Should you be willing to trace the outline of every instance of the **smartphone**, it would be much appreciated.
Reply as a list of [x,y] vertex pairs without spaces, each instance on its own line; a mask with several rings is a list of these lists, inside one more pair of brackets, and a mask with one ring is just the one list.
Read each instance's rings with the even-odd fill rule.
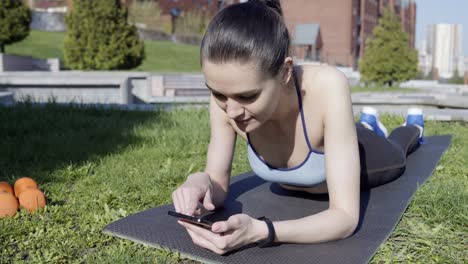
[[172,211],[168,211],[168,215],[173,216],[181,220],[207,229],[211,230],[212,222],[202,218],[202,217],[191,216],[179,213]]

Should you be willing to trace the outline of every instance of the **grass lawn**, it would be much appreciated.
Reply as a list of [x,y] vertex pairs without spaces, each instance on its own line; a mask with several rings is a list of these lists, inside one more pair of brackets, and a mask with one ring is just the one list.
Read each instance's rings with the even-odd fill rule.
[[25,39],[23,41],[12,44],[5,47],[5,54],[12,54],[30,56],[43,59],[48,58],[59,58],[62,64],[64,59],[62,50],[64,38],[65,34],[58,32],[51,32],[31,30],[29,36]]
[[[44,108],[36,108],[25,104],[12,108],[0,107],[0,179],[13,183],[16,178],[27,175],[36,179],[46,195],[49,205],[33,214],[22,211],[11,218],[0,219],[0,262],[44,262],[103,263],[128,262],[187,263],[178,255],[102,234],[103,227],[120,218],[140,211],[171,202],[171,193],[189,174],[203,169],[209,136],[208,110],[179,110],[171,112],[128,112],[115,110],[64,108],[51,105]],[[454,135],[453,144],[443,157],[434,174],[416,194],[395,231],[374,257],[371,263],[463,263],[468,258],[467,247],[467,191],[468,123],[446,123],[427,121],[427,135],[450,133]],[[238,174],[249,170],[245,143],[238,139],[232,174]],[[390,129],[402,123],[402,118],[383,115],[382,120]]]
[[175,44],[171,42],[157,41],[145,41],[145,47],[146,57],[142,65],[141,65],[134,70],[140,71],[161,72],[201,72],[201,68],[199,64],[199,52],[200,50],[198,46],[182,44]]
[[[145,49],[146,57],[142,64],[134,70],[141,71],[166,72],[198,72],[201,70],[199,64],[199,47],[191,45],[175,44],[171,42],[159,41],[145,41]],[[22,41],[6,47],[6,53],[31,56],[37,58],[59,58],[64,65],[63,44],[65,33],[57,32],[49,32],[32,30],[27,38]]]

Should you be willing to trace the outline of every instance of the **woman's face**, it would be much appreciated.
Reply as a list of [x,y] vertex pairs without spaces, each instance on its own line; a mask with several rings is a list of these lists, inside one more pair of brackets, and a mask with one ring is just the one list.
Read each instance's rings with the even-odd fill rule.
[[281,84],[280,78],[265,78],[258,69],[255,64],[251,63],[230,62],[218,64],[205,60],[202,68],[206,81],[206,85],[211,91],[215,101],[220,108],[225,111],[229,118],[234,121],[241,130],[247,132],[251,132],[269,120],[277,108],[280,96]]

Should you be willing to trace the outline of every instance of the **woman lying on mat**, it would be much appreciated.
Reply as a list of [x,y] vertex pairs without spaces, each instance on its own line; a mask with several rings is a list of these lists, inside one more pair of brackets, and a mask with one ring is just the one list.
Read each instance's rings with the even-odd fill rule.
[[387,139],[385,130],[378,120],[376,111],[371,108],[365,108],[357,127],[354,123],[349,85],[346,78],[341,72],[330,66],[295,66],[290,54],[290,38],[283,19],[279,0],[261,1],[257,0],[229,6],[220,11],[211,21],[201,45],[201,63],[207,86],[211,90],[210,113],[211,135],[205,171],[192,174],[172,195],[176,212],[192,215],[197,214],[199,202],[203,204],[204,209],[213,210],[222,206],[228,192],[233,154],[237,135],[247,141],[248,157],[253,172],[266,180],[279,183],[283,188],[314,193],[329,193],[329,208],[322,212],[299,219],[274,222],[264,219],[259,220],[245,214],[232,215],[227,221],[216,222],[210,230],[179,221],[186,228],[195,244],[221,254],[255,242],[268,245],[274,242],[301,243],[314,243],[346,238],[354,232],[359,220],[359,210],[360,188],[369,188],[392,181],[403,172],[407,154],[419,145],[423,129],[422,112],[413,109],[407,119],[407,125],[395,129]]

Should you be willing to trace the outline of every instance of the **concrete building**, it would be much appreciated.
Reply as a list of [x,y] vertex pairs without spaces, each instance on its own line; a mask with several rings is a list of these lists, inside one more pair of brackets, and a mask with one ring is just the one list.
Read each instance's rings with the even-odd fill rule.
[[468,85],[468,57],[467,55],[464,59],[464,84],[467,85]]
[[427,41],[422,41],[419,46],[418,49],[418,67],[419,71],[423,73],[424,76],[428,75],[430,72],[432,68],[432,57],[428,54]]
[[458,24],[437,24],[435,25],[429,25],[427,29],[426,49],[425,53],[431,58],[425,62],[429,64],[424,67],[430,67],[433,71],[438,73],[438,78],[447,79],[452,78],[457,70],[459,75],[463,77],[465,70],[465,65],[462,47],[462,25]]

